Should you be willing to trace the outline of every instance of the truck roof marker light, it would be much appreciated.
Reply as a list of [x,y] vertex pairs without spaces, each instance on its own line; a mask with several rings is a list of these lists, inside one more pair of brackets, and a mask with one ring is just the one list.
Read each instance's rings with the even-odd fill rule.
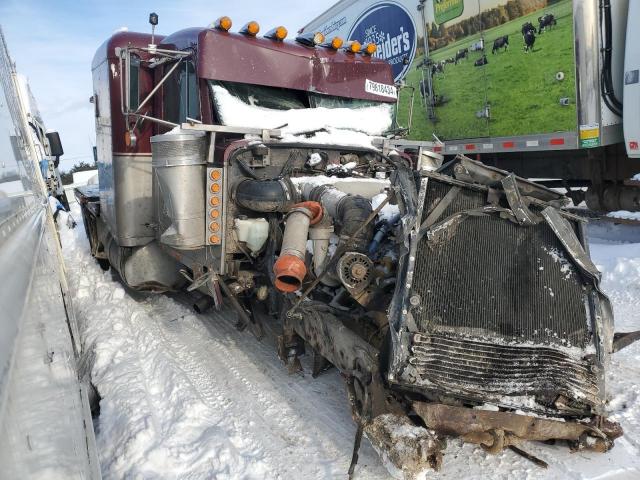
[[344,42],[343,42],[342,38],[335,36],[337,37],[333,37],[330,41],[326,41],[320,45],[327,48],[331,48],[335,50],[339,50],[343,45]]
[[345,49],[347,52],[354,53],[358,53],[362,50],[362,45],[356,40],[347,43],[346,47],[345,45]]
[[282,41],[287,37],[288,33],[287,29],[283,26],[279,26],[271,30],[263,36],[266,38],[278,41]]
[[376,53],[377,49],[377,45],[374,43],[368,43],[365,47],[363,51],[363,53],[367,54],[368,55],[372,55]]
[[325,36],[320,32],[314,33],[308,33],[302,34],[296,37],[295,41],[306,46],[314,47],[315,46],[324,44],[325,40]]
[[225,31],[229,31],[231,29],[232,25],[232,20],[227,16],[223,16],[219,18],[214,22],[214,27],[217,29]]
[[243,27],[240,31],[242,34],[255,37],[259,32],[260,28],[259,24],[255,21],[251,21],[246,24]]

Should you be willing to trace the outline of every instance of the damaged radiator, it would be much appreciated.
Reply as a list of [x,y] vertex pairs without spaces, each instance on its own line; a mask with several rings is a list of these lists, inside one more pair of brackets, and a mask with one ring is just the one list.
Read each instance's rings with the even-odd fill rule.
[[[453,396],[473,402],[489,402],[504,406],[553,414],[585,415],[600,410],[604,397],[602,375],[604,359],[599,331],[593,322],[599,311],[596,281],[588,278],[569,254],[560,236],[541,213],[548,205],[540,201],[512,204],[495,185],[487,186],[435,174],[423,180],[421,230],[413,239],[412,272],[398,345],[400,361],[393,373],[399,375],[399,383],[437,395]],[[564,216],[561,224],[571,231],[567,236],[584,243],[580,221]],[[517,200],[521,198],[516,186]]]

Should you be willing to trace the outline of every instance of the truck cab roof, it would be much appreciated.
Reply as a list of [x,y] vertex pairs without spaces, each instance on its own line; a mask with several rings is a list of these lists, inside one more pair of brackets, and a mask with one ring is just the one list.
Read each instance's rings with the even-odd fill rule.
[[[363,54],[356,54],[321,46],[309,47],[292,40],[280,41],[209,28],[187,28],[165,37],[155,36],[160,48],[170,50],[194,49],[197,77],[205,79],[236,82],[312,92],[335,96],[382,102],[393,103],[395,99],[369,92],[365,87],[366,80],[382,84],[394,85],[392,70],[388,62]],[[117,32],[96,51],[93,64],[94,68],[106,58],[115,58],[115,48],[128,46],[143,48],[150,44],[150,35],[133,32]]]

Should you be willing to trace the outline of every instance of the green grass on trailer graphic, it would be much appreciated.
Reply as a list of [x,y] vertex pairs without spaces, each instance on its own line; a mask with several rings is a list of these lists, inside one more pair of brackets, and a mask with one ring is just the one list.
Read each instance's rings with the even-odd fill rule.
[[[434,93],[445,98],[446,103],[435,108],[436,122],[429,121],[421,101],[419,84],[423,76],[418,66],[424,57],[416,58],[405,80],[416,89],[411,139],[431,139],[434,132],[440,139],[454,139],[525,135],[576,130],[575,62],[574,58],[572,0],[563,0],[544,8],[484,31],[484,53],[487,57],[488,65],[476,67],[473,62],[482,57],[483,51],[469,51],[468,58],[459,60],[457,64],[445,64],[444,73],[436,73],[433,78]],[[521,30],[524,23],[530,22],[538,29],[538,17],[552,12],[558,23],[537,36],[532,52],[525,53]],[[436,62],[456,56],[458,50],[469,47],[482,38],[479,33],[461,39],[431,53],[432,60]],[[401,93],[398,116],[401,125],[407,125],[410,92],[405,88]],[[509,35],[509,48],[492,55],[494,39]],[[482,118],[479,114],[484,108],[486,102],[490,108],[490,119]],[[561,106],[561,98],[569,98],[569,105]],[[564,73],[564,80],[555,79],[558,72]]]

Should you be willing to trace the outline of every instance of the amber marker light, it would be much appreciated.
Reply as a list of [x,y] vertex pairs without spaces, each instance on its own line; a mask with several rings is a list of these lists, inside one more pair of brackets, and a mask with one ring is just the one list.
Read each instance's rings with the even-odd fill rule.
[[360,43],[361,42],[359,42],[355,40],[350,42],[346,45],[345,50],[351,53],[356,53],[360,52],[362,47]]
[[337,50],[341,48],[344,42],[343,42],[342,38],[338,37],[334,37],[331,41],[330,44],[331,48]]
[[220,237],[217,235],[211,235],[209,238],[209,242],[212,244],[219,244],[221,241]]
[[282,41],[287,37],[288,33],[287,29],[283,26],[280,26],[273,29],[266,34],[265,33],[265,38],[268,38],[274,40]]
[[231,29],[232,25],[232,20],[227,16],[222,16],[216,20],[214,24],[215,28],[221,30],[225,31],[229,31]]
[[218,232],[220,229],[220,225],[219,223],[214,221],[209,224],[209,228],[211,232]]
[[240,33],[251,36],[255,36],[259,33],[260,29],[260,27],[258,23],[254,21],[249,21],[240,31]]
[[210,189],[212,193],[219,193],[220,191],[220,185],[216,183],[213,184],[212,183]]
[[218,170],[212,170],[210,174],[210,176],[211,180],[216,181],[218,181],[221,177],[221,172]]
[[219,218],[220,214],[219,210],[211,210],[210,215],[210,216],[212,219],[216,219]]
[[313,47],[325,44],[325,36],[320,32],[315,33],[306,33],[299,35],[296,39],[297,42],[306,46]]
[[373,43],[368,43],[365,48],[364,51],[364,53],[368,55],[372,55],[376,53],[377,49],[377,45]]

